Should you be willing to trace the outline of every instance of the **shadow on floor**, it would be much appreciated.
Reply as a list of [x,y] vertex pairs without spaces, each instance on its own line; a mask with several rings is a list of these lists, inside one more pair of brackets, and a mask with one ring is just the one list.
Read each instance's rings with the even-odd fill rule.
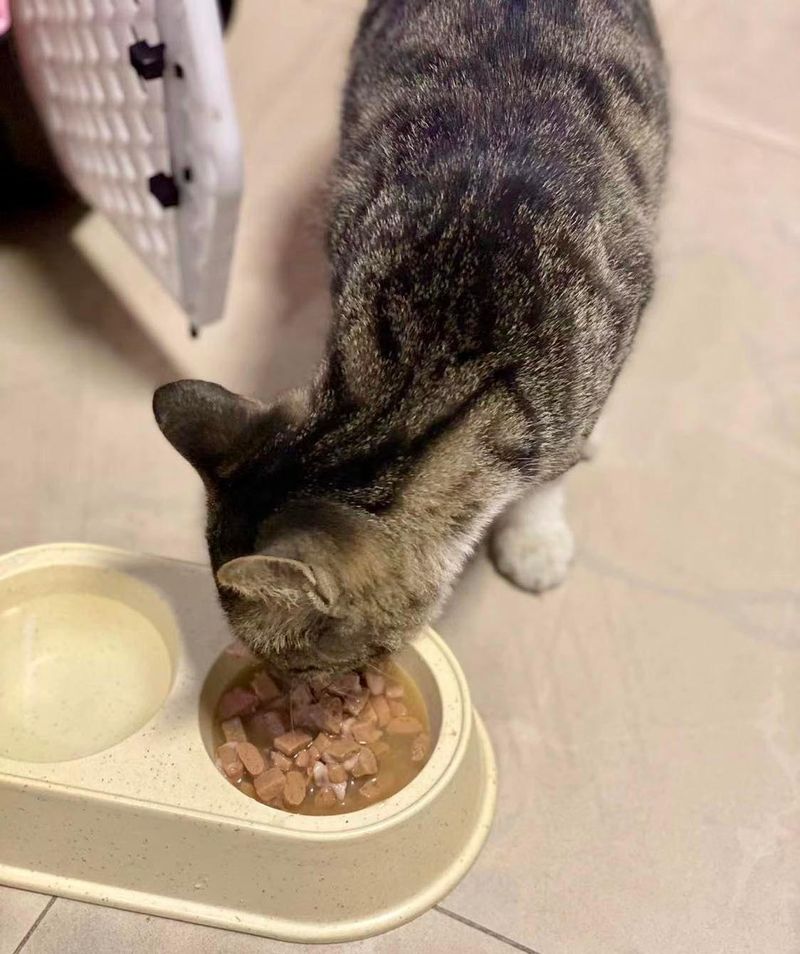
[[61,306],[53,315],[53,320],[66,320],[74,326],[77,348],[82,338],[95,338],[122,362],[153,386],[183,375],[157,343],[138,322],[136,317],[106,284],[71,240],[70,232],[86,212],[81,202],[66,196],[59,196],[44,206],[17,212],[3,218],[0,228],[0,245],[21,250],[40,273],[42,285],[52,289]]
[[[269,398],[281,391],[308,383],[323,356],[331,320],[330,280],[326,241],[327,204],[326,189],[332,153],[331,147],[322,147],[313,153],[304,165],[306,173],[302,178],[302,187],[285,197],[279,228],[257,238],[247,239],[246,259],[239,273],[256,274],[261,266],[259,257],[270,260],[255,300],[247,306],[259,312],[247,319],[248,333],[253,335],[252,347],[259,350],[240,385],[258,397]],[[257,220],[261,217],[257,208],[249,213]],[[264,218],[274,223],[274,217],[266,214]],[[265,329],[262,335],[256,331],[261,325]]]

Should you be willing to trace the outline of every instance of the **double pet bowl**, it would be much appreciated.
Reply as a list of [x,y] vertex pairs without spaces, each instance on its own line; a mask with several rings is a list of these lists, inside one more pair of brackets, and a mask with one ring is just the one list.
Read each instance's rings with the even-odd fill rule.
[[208,570],[197,565],[87,545],[52,545],[17,551],[0,559],[0,883],[225,928],[294,941],[325,942],[349,940],[389,930],[432,907],[462,878],[482,847],[493,816],[496,786],[494,760],[485,729],[473,709],[462,670],[440,638],[429,629],[406,648],[398,660],[419,687],[427,705],[435,744],[428,762],[412,782],[388,800],[352,813],[328,817],[300,816],[274,809],[245,797],[220,776],[213,763],[212,715],[217,698],[244,663],[222,652],[229,638]]

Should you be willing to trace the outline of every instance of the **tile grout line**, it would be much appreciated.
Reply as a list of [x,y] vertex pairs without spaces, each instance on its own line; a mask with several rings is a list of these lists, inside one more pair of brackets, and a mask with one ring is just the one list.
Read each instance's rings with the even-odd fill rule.
[[23,949],[33,934],[39,926],[55,902],[57,897],[53,896],[49,900],[45,907],[39,914],[27,932],[14,950],[13,954],[19,954]]
[[480,932],[527,954],[539,954],[539,952],[508,937],[443,907],[438,904],[434,906],[434,910]]
[[760,147],[764,149],[773,148],[794,158],[798,158],[798,148],[781,134],[751,123],[740,126],[737,121],[726,116],[718,117],[701,108],[685,105],[684,114],[690,122],[694,122],[716,133],[723,133]]

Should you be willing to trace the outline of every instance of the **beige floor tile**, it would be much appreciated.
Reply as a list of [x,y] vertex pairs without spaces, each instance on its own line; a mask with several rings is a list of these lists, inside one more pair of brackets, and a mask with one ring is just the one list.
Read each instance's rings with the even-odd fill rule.
[[800,192],[796,187],[800,173],[800,156],[783,152],[742,132],[725,129],[694,117],[678,103],[662,228],[661,285],[668,284],[673,261],[711,252],[725,259],[772,300],[768,303],[775,315],[753,314],[751,337],[778,354],[781,338],[776,329],[763,326],[763,321],[783,320],[782,331],[798,336],[797,323],[788,321],[800,286],[800,274],[789,266],[799,239]]
[[49,900],[46,896],[30,892],[17,890],[0,885],[0,954],[14,954],[18,946],[47,906]]
[[800,8],[794,0],[765,0],[758,4],[713,0],[700,4],[688,2],[671,3],[667,0],[667,10],[660,10],[666,47],[668,51],[675,94],[697,115],[709,117],[721,125],[762,138],[780,148],[800,154],[800,133],[798,129],[796,92],[800,84],[800,63],[796,56],[787,55],[786,43],[800,32]]
[[380,937],[339,945],[295,945],[229,932],[59,899],[39,926],[25,947],[25,954],[139,954],[146,952],[168,951],[172,954],[273,954],[324,951],[358,954],[407,954],[411,952],[432,951],[442,954],[502,954],[512,949],[506,944],[434,910],[410,924]]
[[501,791],[494,832],[475,869],[446,901],[448,907],[540,950],[586,950],[589,938],[592,952],[653,951],[671,954],[692,950],[793,953],[798,942],[796,872],[800,864],[799,707],[794,686],[800,675],[795,607],[793,639],[783,646],[769,631],[752,626],[731,598],[694,597],[641,571],[625,573],[605,562],[580,560],[564,589],[535,602],[505,587],[480,560],[470,570],[440,626],[464,664],[478,706],[489,725],[498,756]]

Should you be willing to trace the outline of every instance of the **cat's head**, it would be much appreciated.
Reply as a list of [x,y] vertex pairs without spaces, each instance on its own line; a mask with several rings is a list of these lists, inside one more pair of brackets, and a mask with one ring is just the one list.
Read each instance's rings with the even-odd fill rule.
[[444,561],[422,545],[425,532],[401,519],[387,519],[346,501],[314,477],[314,465],[303,452],[306,396],[300,391],[270,406],[235,395],[220,386],[198,381],[179,381],[156,390],[153,408],[159,427],[175,449],[197,469],[207,492],[207,536],[210,558],[222,605],[235,635],[279,670],[295,673],[333,672],[354,668],[394,650],[429,620],[452,580]]

